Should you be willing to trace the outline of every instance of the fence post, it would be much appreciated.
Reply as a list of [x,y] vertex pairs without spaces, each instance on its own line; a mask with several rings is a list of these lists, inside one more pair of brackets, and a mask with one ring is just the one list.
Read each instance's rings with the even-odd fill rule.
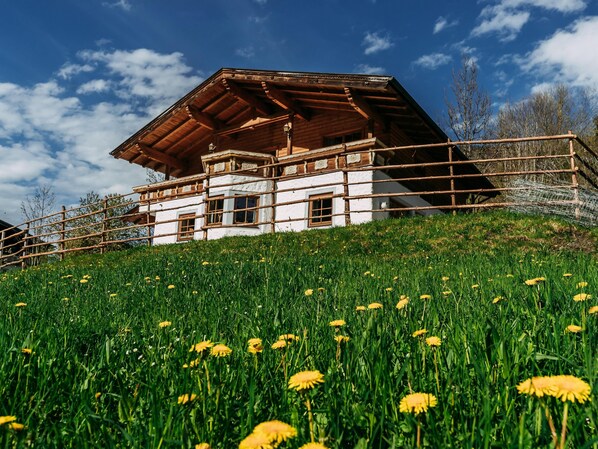
[[[207,224],[208,226],[209,212],[208,210],[209,206],[209,168],[206,174],[204,188],[203,200],[204,206],[203,223],[202,227],[203,233],[202,239],[207,241],[208,237],[208,229]],[[224,220],[224,206],[223,208],[223,222]]]
[[0,265],[1,267],[4,256],[4,249],[5,243],[4,243],[6,232],[5,230],[2,230],[0,234]]
[[60,256],[59,256],[61,261],[64,260],[65,255],[64,254],[65,247],[66,229],[66,208],[63,204],[61,207],[61,211],[60,234],[60,240],[59,244]]
[[571,130],[567,131],[570,136],[568,139],[569,144],[570,164],[572,180],[572,184],[574,200],[575,204],[575,219],[579,220],[581,215],[580,206],[579,191],[577,175],[577,168],[575,164],[575,154],[573,140],[573,134]]
[[349,190],[348,178],[347,165],[348,167],[347,160],[347,154],[346,150],[347,150],[346,144],[343,144],[343,148],[344,168],[342,169],[343,177],[343,194],[344,206],[345,226],[351,225],[350,207]]
[[[455,216],[457,212],[456,207],[455,181],[454,176],[453,153],[454,146],[450,145],[448,147],[449,175],[450,177],[451,203],[452,207],[453,205],[452,214]],[[450,143],[451,141],[449,138],[448,142]]]
[[107,220],[108,216],[107,207],[108,203],[107,199],[104,199],[102,203],[103,208],[102,211],[102,228],[101,233],[100,252],[102,255],[105,251],[106,234],[107,226]]
[[26,259],[27,253],[27,243],[29,236],[30,223],[28,222],[27,221],[25,232],[23,239],[23,243],[21,261],[21,269],[25,269],[27,265]]
[[150,193],[146,192],[147,205],[146,208],[146,219],[147,235],[148,237],[147,242],[147,246],[151,246],[152,242],[151,233],[152,235],[151,224],[151,217],[150,210],[151,202]]

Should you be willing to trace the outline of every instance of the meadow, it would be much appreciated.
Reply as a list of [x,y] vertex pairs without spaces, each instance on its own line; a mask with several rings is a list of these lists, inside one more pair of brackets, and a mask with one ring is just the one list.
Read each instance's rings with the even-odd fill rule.
[[[0,448],[194,448],[205,442],[213,448],[237,448],[258,424],[277,419],[292,426],[297,433],[257,447],[298,449],[313,440],[328,448],[555,448],[598,448],[598,407],[595,395],[598,372],[598,257],[598,232],[549,219],[500,213],[485,213],[465,216],[397,219],[344,228],[136,249],[102,255],[87,255],[52,264],[0,274],[0,424]],[[564,401],[549,394],[540,398],[516,388],[530,377],[572,375],[591,386],[591,394],[575,392]],[[299,392],[288,386],[293,374],[318,370],[324,379]],[[417,413],[404,409],[400,401],[417,391],[435,396]],[[560,441],[565,420],[566,443]]]

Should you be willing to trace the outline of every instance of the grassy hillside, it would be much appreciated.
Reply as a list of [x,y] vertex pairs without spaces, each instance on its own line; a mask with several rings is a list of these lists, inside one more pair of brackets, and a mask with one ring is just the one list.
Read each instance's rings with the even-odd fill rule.
[[[547,409],[560,435],[564,409],[567,404],[567,448],[598,448],[598,409],[594,392],[591,401],[566,403],[551,397],[540,399],[519,393],[516,386],[532,376],[567,374],[577,376],[595,389],[598,372],[598,314],[589,312],[598,302],[597,230],[574,227],[559,221],[500,213],[393,220],[346,228],[138,249],[101,256],[84,256],[57,264],[0,275],[0,416],[12,416],[26,427],[21,430],[0,424],[0,447],[185,447],[207,442],[214,448],[235,448],[261,422],[277,419],[292,425],[299,434],[278,446],[297,449],[311,440],[306,398],[310,398],[315,438],[329,448],[356,448],[416,447],[419,426],[422,448],[554,448],[546,413]],[[400,401],[413,391],[435,395],[437,405],[418,415],[401,411]],[[306,394],[288,388],[289,377],[304,370],[320,370],[325,379]],[[227,345],[233,352],[221,358],[189,350],[192,346],[206,340]],[[281,335],[292,333],[300,338],[282,349],[271,349]],[[262,338],[264,351],[251,355],[246,342],[251,338]],[[440,337],[440,347],[428,346],[425,337]],[[328,323],[343,319],[347,324],[334,329]],[[396,307],[402,295],[410,300],[402,309]],[[334,340],[339,335],[351,337],[345,344]],[[581,327],[581,332],[566,331],[569,324]],[[195,399],[181,405],[185,393]],[[427,332],[416,338],[412,334],[425,328]],[[530,286],[524,281],[544,277]],[[367,308],[377,302],[382,308]]]

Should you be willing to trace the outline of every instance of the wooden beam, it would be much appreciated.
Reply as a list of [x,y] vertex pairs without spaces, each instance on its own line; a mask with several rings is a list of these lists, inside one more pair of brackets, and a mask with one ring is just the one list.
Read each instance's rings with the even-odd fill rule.
[[263,115],[270,115],[272,109],[266,104],[249,92],[241,88],[235,83],[229,79],[224,78],[222,81],[223,86],[226,88],[227,92],[238,100],[243,102],[251,107],[255,108],[255,110]]
[[210,115],[205,113],[201,111],[196,107],[191,105],[187,105],[185,109],[186,109],[188,116],[193,120],[199,124],[213,131],[218,129],[222,127],[222,123]]
[[345,94],[350,105],[361,115],[368,120],[372,119],[378,122],[386,128],[386,122],[381,115],[374,110],[356,91],[346,86],[344,89]]
[[262,81],[261,85],[269,99],[282,108],[292,113],[296,116],[304,120],[309,121],[311,117],[311,114],[297,103],[297,102],[287,96],[285,93],[264,81]]
[[137,146],[140,152],[147,157],[155,161],[166,165],[172,168],[180,169],[180,170],[184,169],[184,163],[180,160],[157,150],[152,148],[147,145],[141,143],[137,143]]
[[269,125],[273,123],[287,121],[290,114],[286,112],[276,114],[266,117],[258,117],[241,124],[238,124],[223,128],[218,131],[214,132],[214,135],[221,136],[228,136],[239,133],[239,132],[250,131]]

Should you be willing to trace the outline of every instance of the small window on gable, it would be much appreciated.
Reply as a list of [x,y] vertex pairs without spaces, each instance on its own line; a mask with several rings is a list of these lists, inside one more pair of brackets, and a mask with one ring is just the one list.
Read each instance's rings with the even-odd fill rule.
[[325,147],[329,146],[338,145],[354,141],[360,140],[364,137],[362,131],[356,131],[349,133],[340,135],[332,136],[324,136],[323,141],[323,146]]
[[233,224],[249,224],[257,222],[258,212],[257,208],[259,203],[259,196],[235,196],[234,201]]
[[207,225],[222,225],[223,220],[224,204],[224,196],[208,198],[207,205],[207,210],[206,215],[207,221]]
[[183,214],[179,215],[178,220],[178,224],[177,241],[186,241],[193,240],[194,233],[195,229],[195,221],[196,217],[195,213],[190,213],[188,214]]
[[309,197],[309,212],[308,223],[309,227],[327,226],[332,224],[333,206],[333,197],[332,192],[328,194],[318,195],[313,195]]

